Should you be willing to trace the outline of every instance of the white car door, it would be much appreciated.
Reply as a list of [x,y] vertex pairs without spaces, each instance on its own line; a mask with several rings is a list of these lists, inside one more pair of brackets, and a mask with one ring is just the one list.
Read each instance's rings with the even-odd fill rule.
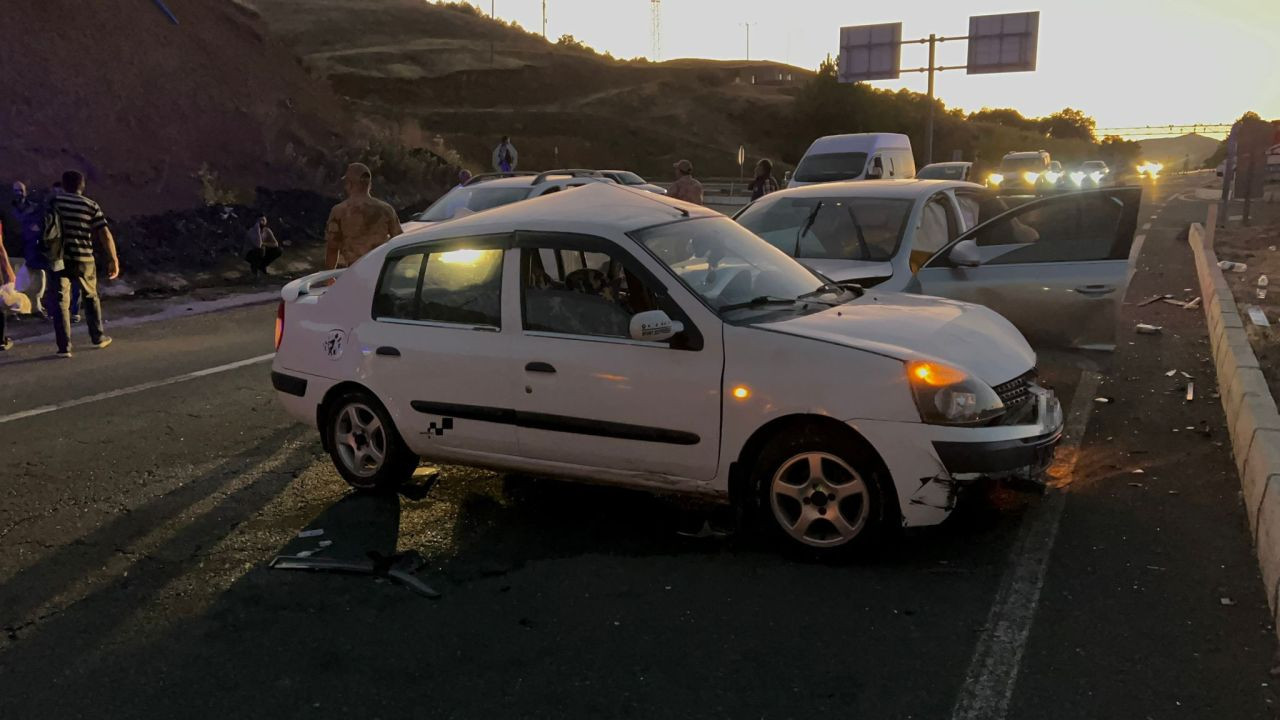
[[[522,329],[513,349],[523,371],[516,409],[520,452],[527,457],[604,469],[705,481],[715,477],[718,462],[723,356],[720,332],[702,332],[674,302],[661,282],[634,256],[612,241],[596,237],[550,233],[518,234]],[[634,313],[660,308],[685,325],[685,332],[670,343],[632,340],[627,329]]]
[[[1116,188],[1043,198],[1020,206],[969,230],[925,263],[915,276],[908,290],[986,305],[1005,316],[1035,345],[1052,348],[1114,349],[1117,316],[1129,279],[1130,251],[1136,228],[1141,188]],[[953,258],[953,248],[972,240],[980,264],[964,267]]]
[[516,390],[510,362],[514,330],[502,327],[501,310],[504,260],[511,244],[507,235],[456,239],[400,248],[388,255],[375,294],[372,318],[359,328],[359,344],[367,356],[365,381],[389,410],[409,446],[421,454],[432,456],[435,449],[515,455],[517,446],[515,428],[493,409],[487,413],[467,412],[467,408],[510,408]]

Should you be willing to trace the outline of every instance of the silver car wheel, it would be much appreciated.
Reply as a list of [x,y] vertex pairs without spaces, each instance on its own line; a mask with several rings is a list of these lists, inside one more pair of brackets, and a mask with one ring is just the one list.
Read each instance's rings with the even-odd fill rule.
[[386,457],[388,446],[386,432],[377,414],[367,405],[357,402],[345,404],[338,412],[333,427],[335,448],[346,469],[359,477],[372,477],[381,469]]
[[857,537],[866,524],[872,508],[867,485],[857,471],[842,459],[829,453],[809,451],[797,454],[781,464],[771,480],[769,495],[773,514],[779,525],[795,540],[813,547],[832,547],[845,544]]

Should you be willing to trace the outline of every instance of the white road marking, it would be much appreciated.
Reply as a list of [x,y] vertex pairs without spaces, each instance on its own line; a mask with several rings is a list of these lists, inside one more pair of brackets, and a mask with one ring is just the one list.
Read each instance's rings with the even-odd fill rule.
[[[1034,618],[1066,499],[1065,490],[1051,487],[1043,501],[1029,512],[1021,527],[984,630],[978,642],[951,716],[952,720],[1003,720],[1007,715],[1019,672],[1020,663]],[[1065,424],[1064,439],[1058,449],[1058,460],[1050,473],[1060,482],[1071,479],[1101,377],[1097,372],[1085,371],[1082,375]]]
[[8,415],[0,416],[0,425],[73,407],[103,400],[115,398],[225,372],[267,361],[275,357],[273,353],[200,370],[169,378],[87,396],[55,404],[42,406]]

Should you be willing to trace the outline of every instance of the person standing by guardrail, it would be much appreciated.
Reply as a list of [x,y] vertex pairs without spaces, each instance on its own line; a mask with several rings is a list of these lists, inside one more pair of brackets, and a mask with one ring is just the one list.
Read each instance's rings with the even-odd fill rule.
[[693,177],[693,166],[690,160],[683,159],[674,164],[676,175],[676,180],[668,191],[668,197],[698,204],[703,204],[703,185]]
[[253,280],[257,281],[260,275],[264,277],[268,275],[268,268],[271,263],[281,257],[282,252],[278,241],[273,232],[268,226],[268,219],[265,214],[259,213],[251,226],[247,230],[242,248],[242,256],[250,266]]
[[361,163],[351,163],[342,179],[348,197],[332,209],[326,225],[325,238],[325,270],[337,269],[340,261],[348,267],[375,248],[380,246],[403,232],[395,211],[389,204],[371,196],[372,176],[369,167]]
[[755,167],[755,174],[753,180],[749,183],[748,188],[751,192],[751,200],[754,201],[768,194],[778,190],[779,186],[772,174],[773,167],[771,161],[767,159],[760,159]]
[[511,172],[515,170],[518,164],[518,153],[510,140],[509,136],[503,136],[499,144],[493,151],[493,166],[496,172]]

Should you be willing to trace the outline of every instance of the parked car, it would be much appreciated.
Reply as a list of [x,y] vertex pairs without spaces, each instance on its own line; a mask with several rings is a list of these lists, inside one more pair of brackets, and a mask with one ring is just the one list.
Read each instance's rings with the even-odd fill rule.
[[867,179],[907,179],[915,176],[915,164],[909,138],[905,134],[889,133],[862,133],[820,137],[806,151],[787,186],[796,187],[826,182]]
[[917,179],[928,179],[947,180],[970,181],[973,168],[973,162],[946,162],[932,163],[921,168],[916,174]]
[[616,181],[595,170],[577,169],[550,170],[542,173],[526,172],[492,173],[476,175],[465,184],[453,188],[422,212],[401,226],[405,232],[516,202],[594,183],[612,183]]
[[466,217],[397,238],[343,270],[323,272],[292,282],[282,290],[272,381],[282,405],[298,420],[315,426],[340,475],[356,489],[387,490],[409,478],[420,459],[711,497],[736,504],[785,542],[817,552],[842,552],[863,545],[889,527],[933,525],[949,516],[959,488],[982,477],[1035,477],[1050,461],[1062,429],[1062,410],[1052,392],[1036,383],[1035,353],[1012,325],[986,307],[943,299],[834,286],[740,225],[706,208],[611,185],[595,185]]
[[1003,157],[998,171],[989,175],[986,184],[995,191],[1004,194],[1035,194],[1040,183],[1042,174],[1049,170],[1052,162],[1051,156],[1047,151],[1041,150],[1032,152],[1010,152]]
[[600,174],[622,185],[662,195],[667,195],[667,190],[660,186],[649,182],[634,172],[619,170],[601,170]]
[[907,182],[866,181],[790,189],[766,196],[741,210],[734,219],[763,239],[835,282],[852,282],[882,290],[914,292],[985,304],[1007,318],[1036,344],[1060,348],[1114,349],[1117,315],[1128,284],[1130,247],[1134,237],[1141,194],[1140,188],[1115,188],[1037,198],[1003,196],[973,184],[950,181],[918,180]]

